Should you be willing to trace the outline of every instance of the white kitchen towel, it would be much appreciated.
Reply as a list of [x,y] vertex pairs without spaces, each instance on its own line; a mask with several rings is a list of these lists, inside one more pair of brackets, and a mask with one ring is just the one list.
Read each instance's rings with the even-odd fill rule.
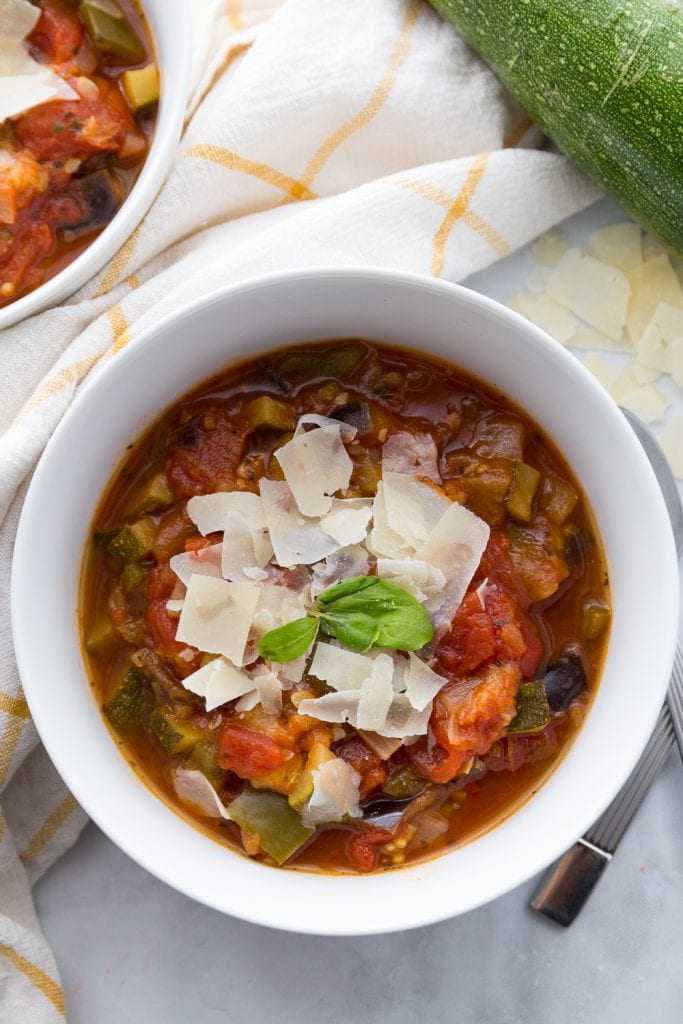
[[591,201],[598,193],[560,156],[542,148],[543,140],[485,66],[423,0],[286,0],[193,0],[195,77],[185,133],[169,178],[144,222],[104,270],[66,303],[4,332],[0,339],[0,649],[0,1018],[4,1024],[47,1024],[65,1018],[64,998],[55,962],[37,923],[31,900],[31,883],[75,840],[86,819],[50,765],[32,725],[13,656],[8,601],[13,540],[26,484],[45,444],[85,378],[164,315],[218,287],[266,271],[326,264],[380,266],[410,270],[457,281],[493,262]]

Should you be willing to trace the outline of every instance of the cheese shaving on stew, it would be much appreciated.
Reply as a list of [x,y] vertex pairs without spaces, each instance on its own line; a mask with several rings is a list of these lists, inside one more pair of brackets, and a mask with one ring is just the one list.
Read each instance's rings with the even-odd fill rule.
[[181,801],[206,817],[230,820],[230,816],[226,808],[220,800],[212,785],[200,770],[178,768],[173,770],[172,775],[173,786],[177,796]]
[[278,715],[282,710],[282,684],[276,673],[263,668],[254,673],[253,679],[261,706],[267,714]]
[[353,652],[329,643],[320,641],[317,645],[310,669],[310,675],[327,683],[338,691],[355,690],[360,691],[365,681],[372,672],[372,659],[366,655]]
[[408,656],[408,664],[404,674],[405,694],[413,708],[419,712],[423,712],[431,703],[437,694],[447,682],[445,678],[437,674],[423,661],[411,651]]
[[408,546],[412,553],[430,537],[431,532],[452,503],[439,488],[423,482],[413,476],[391,472],[384,472],[382,477],[385,505],[388,525]]
[[33,59],[28,51],[25,38],[32,31],[40,16],[40,9],[25,0],[0,0],[0,122],[19,115],[33,107],[55,99],[69,100],[78,99],[78,95],[64,79]]
[[320,520],[320,525],[324,532],[330,536],[341,545],[346,546],[354,545],[365,541],[372,514],[373,499],[334,499],[330,511]]
[[275,456],[283,471],[285,479],[293,494],[299,511],[305,516],[324,516],[331,510],[333,494],[348,487],[353,467],[353,463],[345,448],[341,432],[341,424],[335,421],[333,425],[321,426],[305,433],[300,433],[275,452]]
[[170,567],[186,587],[193,575],[200,575],[221,578],[222,544],[216,544],[198,551],[186,552],[173,556],[170,561]]
[[431,434],[425,433],[413,434],[406,431],[400,431],[390,436],[382,447],[382,463],[383,475],[388,472],[426,477],[438,484],[442,483],[438,467],[438,451],[434,440]]
[[465,507],[453,502],[433,529],[428,540],[417,551],[417,558],[428,563],[442,572],[447,581],[445,588],[426,603],[427,610],[434,613],[433,620],[437,633],[447,627],[462,601],[487,545],[490,534],[489,526]]
[[446,578],[442,571],[424,561],[416,559],[399,559],[377,558],[377,575],[381,578],[389,579],[413,595],[419,602],[424,603],[433,598],[445,588]]
[[337,583],[361,575],[367,575],[369,567],[368,551],[364,546],[359,544],[343,547],[312,567],[313,573],[311,584],[311,597],[314,599],[320,594]]
[[360,695],[356,713],[356,724],[358,728],[374,731],[383,727],[394,696],[393,680],[394,674],[394,666],[392,658],[386,654],[380,654],[372,660],[371,672],[366,677],[361,686]]
[[[261,569],[256,553],[252,531],[241,513],[237,512],[229,512],[226,517],[224,537],[222,546],[221,561],[222,575],[224,579],[233,580],[244,579],[247,574],[247,570]],[[262,564],[267,564],[272,556],[272,547],[265,560]]]
[[259,595],[259,585],[249,582],[237,583],[194,574],[189,582],[176,636],[177,640],[205,652],[221,654],[235,665],[241,665],[248,636]]
[[308,803],[302,812],[302,821],[305,826],[313,826],[327,822],[337,822],[360,816],[359,796],[360,776],[350,764],[341,758],[335,758],[324,763],[312,772],[313,782],[313,792]]
[[277,564],[284,567],[292,567],[298,565],[309,565],[326,557],[339,548],[340,544],[322,530],[317,520],[302,515],[298,507],[293,493],[288,483],[284,481],[273,481],[263,478],[259,485],[271,542]]
[[233,513],[240,513],[251,529],[265,529],[266,521],[261,498],[256,494],[244,491],[216,493],[191,497],[187,503],[187,511],[190,518],[204,536],[212,533],[224,531],[228,514]]
[[210,711],[253,690],[255,683],[251,678],[231,664],[224,658],[220,657],[211,661],[183,680],[184,687],[189,691],[205,699],[207,711]]

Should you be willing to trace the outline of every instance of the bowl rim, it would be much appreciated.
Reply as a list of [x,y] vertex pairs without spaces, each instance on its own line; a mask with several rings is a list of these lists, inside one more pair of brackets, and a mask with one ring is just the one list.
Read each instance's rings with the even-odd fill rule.
[[[98,273],[127,241],[144,218],[160,190],[169,171],[181,136],[190,86],[192,63],[191,34],[191,18],[188,0],[139,0],[152,38],[155,56],[159,63],[162,83],[159,107],[149,150],[133,187],[114,217],[80,255],[57,274],[32,291],[0,309],[0,331],[15,325],[35,314],[54,307],[72,295]],[[158,32],[154,31],[153,21],[162,17],[172,17],[176,25],[174,32],[168,34],[168,39],[176,52],[162,61],[159,52]],[[156,4],[158,8],[155,14],[147,8]]]
[[[139,864],[177,890],[213,908],[251,922],[293,932],[323,935],[381,934],[430,924],[476,908],[521,884],[561,855],[589,826],[621,788],[646,743],[664,699],[678,631],[678,577],[673,536],[664,501],[650,465],[636,437],[616,406],[581,363],[539,328],[492,299],[462,286],[408,272],[360,267],[325,267],[272,273],[221,288],[147,327],[129,346],[91,376],[65,414],[49,442],[28,489],[17,533],[11,585],[12,623],[17,661],[32,717],[49,754],[74,796],[103,831]],[[112,823],[111,813],[93,791],[91,781],[80,776],[65,758],[52,724],[43,713],[39,686],[35,686],[33,636],[22,610],[30,607],[31,530],[39,510],[36,504],[50,461],[83,409],[94,406],[98,396],[132,371],[138,361],[144,363],[162,349],[165,331],[191,323],[196,313],[251,298],[282,287],[311,288],[318,283],[344,288],[355,284],[417,289],[434,295],[449,296],[453,303],[516,326],[526,334],[532,350],[550,346],[554,356],[611,419],[627,451],[636,478],[647,491],[656,532],[662,574],[657,596],[664,609],[657,622],[662,642],[657,653],[662,677],[651,686],[649,703],[638,719],[630,739],[630,754],[611,775],[611,785],[602,789],[598,806],[589,803],[580,814],[573,815],[571,832],[559,830],[559,837],[545,837],[541,849],[532,850],[524,864],[509,868],[507,876],[453,907],[445,896],[440,906],[432,903],[412,907],[410,914],[355,925],[322,922],[316,918],[292,921],[286,909],[244,904],[242,897],[211,892],[200,878],[178,878],[175,863],[164,863],[154,849],[142,848],[136,836]],[[309,880],[334,878],[342,886],[352,879],[355,897],[373,899],[385,879],[410,876],[410,883],[424,881],[460,851],[478,846],[482,839],[400,871],[364,876],[319,875],[276,870],[249,861],[248,878],[258,878],[266,889],[274,888],[262,872],[282,877],[303,893],[316,893]],[[523,813],[519,808],[487,834],[499,833]],[[144,786],[146,792],[186,829],[187,823]],[[200,381],[191,380],[169,402],[173,403]],[[539,790],[545,791],[559,771],[557,767]],[[137,777],[115,750],[131,779]],[[204,840],[224,853],[226,848],[211,840]],[[94,708],[105,733],[99,708]],[[153,410],[150,423],[161,413]]]

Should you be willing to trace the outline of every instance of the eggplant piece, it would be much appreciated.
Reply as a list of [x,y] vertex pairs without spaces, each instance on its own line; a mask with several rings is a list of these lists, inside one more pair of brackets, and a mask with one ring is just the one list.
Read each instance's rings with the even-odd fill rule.
[[578,651],[570,649],[563,653],[554,663],[550,665],[543,681],[551,712],[557,713],[566,710],[574,699],[580,694],[587,684],[587,677],[582,658]]
[[123,186],[117,177],[111,172],[105,169],[100,169],[83,177],[74,179],[67,190],[67,194],[79,204],[82,212],[79,220],[62,225],[59,232],[62,241],[71,242],[79,239],[108,224],[114,217],[123,202]]
[[330,418],[343,422],[356,429],[359,435],[366,433],[372,429],[372,417],[367,403],[363,402],[353,401],[337,409],[330,414]]

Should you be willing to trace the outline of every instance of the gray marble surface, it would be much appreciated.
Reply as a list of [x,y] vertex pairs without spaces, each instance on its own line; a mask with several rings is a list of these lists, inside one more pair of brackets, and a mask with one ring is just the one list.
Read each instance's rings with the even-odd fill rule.
[[[643,1024],[679,1024],[683,1016],[683,767],[675,750],[580,918],[566,931],[535,915],[527,906],[539,880],[534,880],[489,905],[454,920],[408,933],[357,939],[324,939],[284,934],[243,923],[196,904],[155,879],[120,852],[92,823],[74,846],[35,887],[38,912],[57,959],[65,988],[69,1024],[269,1024],[437,1024]],[[532,264],[524,250],[471,279],[471,286],[503,300],[522,283]],[[617,219],[614,205],[604,201],[571,221],[568,229],[579,242],[599,224]]]

